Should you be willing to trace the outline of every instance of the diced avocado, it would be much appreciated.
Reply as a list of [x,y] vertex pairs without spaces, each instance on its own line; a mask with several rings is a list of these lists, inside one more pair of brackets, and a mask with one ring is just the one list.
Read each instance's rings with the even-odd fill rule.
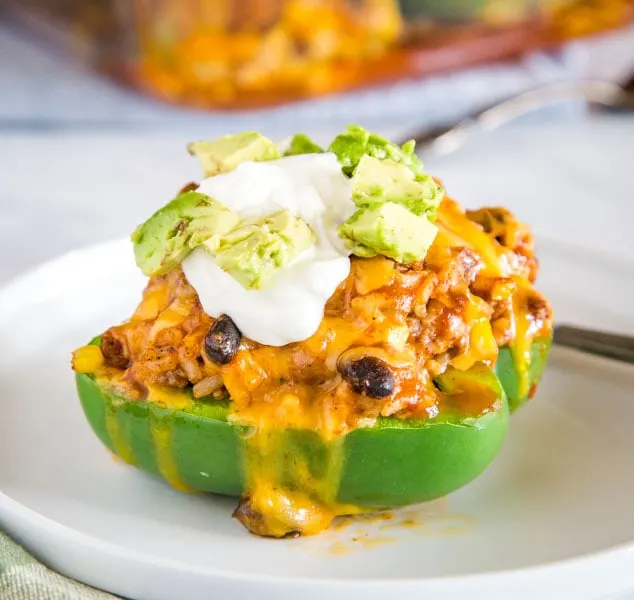
[[365,257],[370,257],[381,254],[401,263],[408,263],[423,260],[434,240],[438,230],[424,215],[418,216],[399,204],[389,202],[369,209],[360,209],[339,228],[339,232],[345,243],[354,255]]
[[180,263],[190,253],[192,249],[214,235],[221,235],[232,230],[240,221],[239,216],[220,203],[205,195],[194,191],[187,191],[178,196],[157,212],[135,230],[131,237],[133,243],[136,263],[146,276],[164,273]]
[[318,153],[323,153],[324,151],[321,147],[311,140],[306,134],[298,133],[292,137],[288,148],[284,153],[285,156],[294,155]]
[[274,275],[277,270],[285,267],[301,252],[310,247],[315,241],[315,235],[308,225],[301,219],[293,216],[287,209],[263,218],[245,220],[234,230],[223,236],[209,240],[205,245],[214,256],[217,264],[236,279],[244,288],[259,288]]
[[281,155],[278,147],[269,139],[257,132],[245,132],[237,134],[228,135],[213,141],[198,141],[188,144],[189,153],[198,157],[202,165],[206,177],[233,170],[241,163],[247,161],[263,161],[279,159]]
[[443,189],[428,175],[416,177],[412,171],[404,165],[390,160],[381,160],[369,155],[364,155],[359,162],[353,178],[353,201],[361,208],[373,207],[387,202],[391,202],[402,205],[416,215],[433,214],[436,210],[444,194]]
[[336,136],[327,150],[335,154],[342,166],[343,172],[349,176],[353,175],[357,166],[364,155],[369,155],[380,160],[388,159],[406,166],[416,175],[425,175],[422,163],[415,153],[415,143],[411,141],[406,142],[403,146],[399,146],[376,134],[371,133],[359,126],[349,125],[346,131]]
[[351,176],[359,162],[366,152],[370,135],[368,131],[358,126],[348,126],[346,131],[336,136],[329,146],[328,151],[334,153],[342,166],[342,170],[346,175]]

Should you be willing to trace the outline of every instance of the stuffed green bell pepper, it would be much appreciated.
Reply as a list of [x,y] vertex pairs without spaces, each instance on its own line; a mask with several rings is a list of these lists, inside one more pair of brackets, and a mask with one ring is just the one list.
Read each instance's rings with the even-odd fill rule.
[[234,515],[251,533],[273,537],[314,534],[326,529],[335,517],[414,504],[448,495],[481,474],[495,458],[506,436],[509,414],[533,394],[547,358],[552,316],[549,304],[531,287],[536,274],[530,235],[508,215],[493,227],[478,213],[465,213],[423,169],[411,143],[400,147],[359,127],[350,127],[323,149],[303,135],[295,136],[284,150],[254,131],[189,146],[204,166],[205,180],[184,190],[133,232],[135,262],[149,278],[139,305],[127,321],[110,328],[72,354],[78,392],[88,422],[102,443],[124,462],[161,477],[179,490],[215,493],[240,497]]
[[[327,527],[335,515],[403,506],[441,497],[461,487],[479,475],[495,457],[505,437],[508,424],[508,407],[498,379],[488,367],[479,364],[468,371],[447,371],[436,380],[447,405],[434,419],[402,419],[394,417],[379,417],[373,425],[356,428],[336,438],[329,439],[311,429],[274,429],[255,432],[249,427],[231,422],[229,401],[194,398],[187,389],[174,404],[149,396],[143,400],[130,399],[109,387],[111,383],[95,375],[77,374],[77,385],[85,414],[94,432],[110,451],[128,463],[163,478],[177,489],[239,496],[244,499],[236,512],[251,531],[261,535],[280,537],[289,535],[317,533]],[[459,408],[459,398],[472,394],[478,412],[462,412]]]

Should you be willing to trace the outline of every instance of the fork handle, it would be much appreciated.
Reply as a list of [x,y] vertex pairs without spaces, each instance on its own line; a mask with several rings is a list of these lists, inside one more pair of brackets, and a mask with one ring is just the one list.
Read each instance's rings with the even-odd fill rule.
[[479,111],[451,125],[418,132],[407,138],[416,140],[418,149],[424,153],[430,151],[435,154],[446,154],[458,149],[475,131],[490,131],[529,113],[563,101],[576,100],[583,100],[591,104],[612,107],[621,106],[632,99],[619,85],[606,82],[590,80],[579,80],[549,84],[533,89]]
[[634,364],[634,337],[565,325],[555,327],[553,340],[555,344],[575,349],[586,353],[611,359],[630,364]]

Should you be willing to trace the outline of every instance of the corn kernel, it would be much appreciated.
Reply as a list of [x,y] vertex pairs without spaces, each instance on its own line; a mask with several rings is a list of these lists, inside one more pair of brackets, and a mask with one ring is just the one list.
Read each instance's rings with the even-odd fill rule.
[[75,372],[87,374],[90,373],[95,373],[99,368],[103,366],[104,358],[99,346],[93,345],[87,345],[89,346],[84,346],[74,351],[72,357],[72,367]]

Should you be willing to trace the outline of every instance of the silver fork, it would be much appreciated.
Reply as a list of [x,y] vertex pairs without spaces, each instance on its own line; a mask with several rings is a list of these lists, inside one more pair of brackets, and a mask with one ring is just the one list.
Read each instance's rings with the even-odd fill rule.
[[601,107],[605,110],[634,110],[634,78],[623,86],[611,83],[591,80],[571,81],[545,85],[523,93],[476,112],[469,116],[449,125],[437,128],[416,130],[404,137],[401,143],[412,139],[416,141],[418,153],[424,154],[447,154],[456,150],[475,134],[494,130],[522,116],[565,101],[576,100],[586,101],[591,107]]

